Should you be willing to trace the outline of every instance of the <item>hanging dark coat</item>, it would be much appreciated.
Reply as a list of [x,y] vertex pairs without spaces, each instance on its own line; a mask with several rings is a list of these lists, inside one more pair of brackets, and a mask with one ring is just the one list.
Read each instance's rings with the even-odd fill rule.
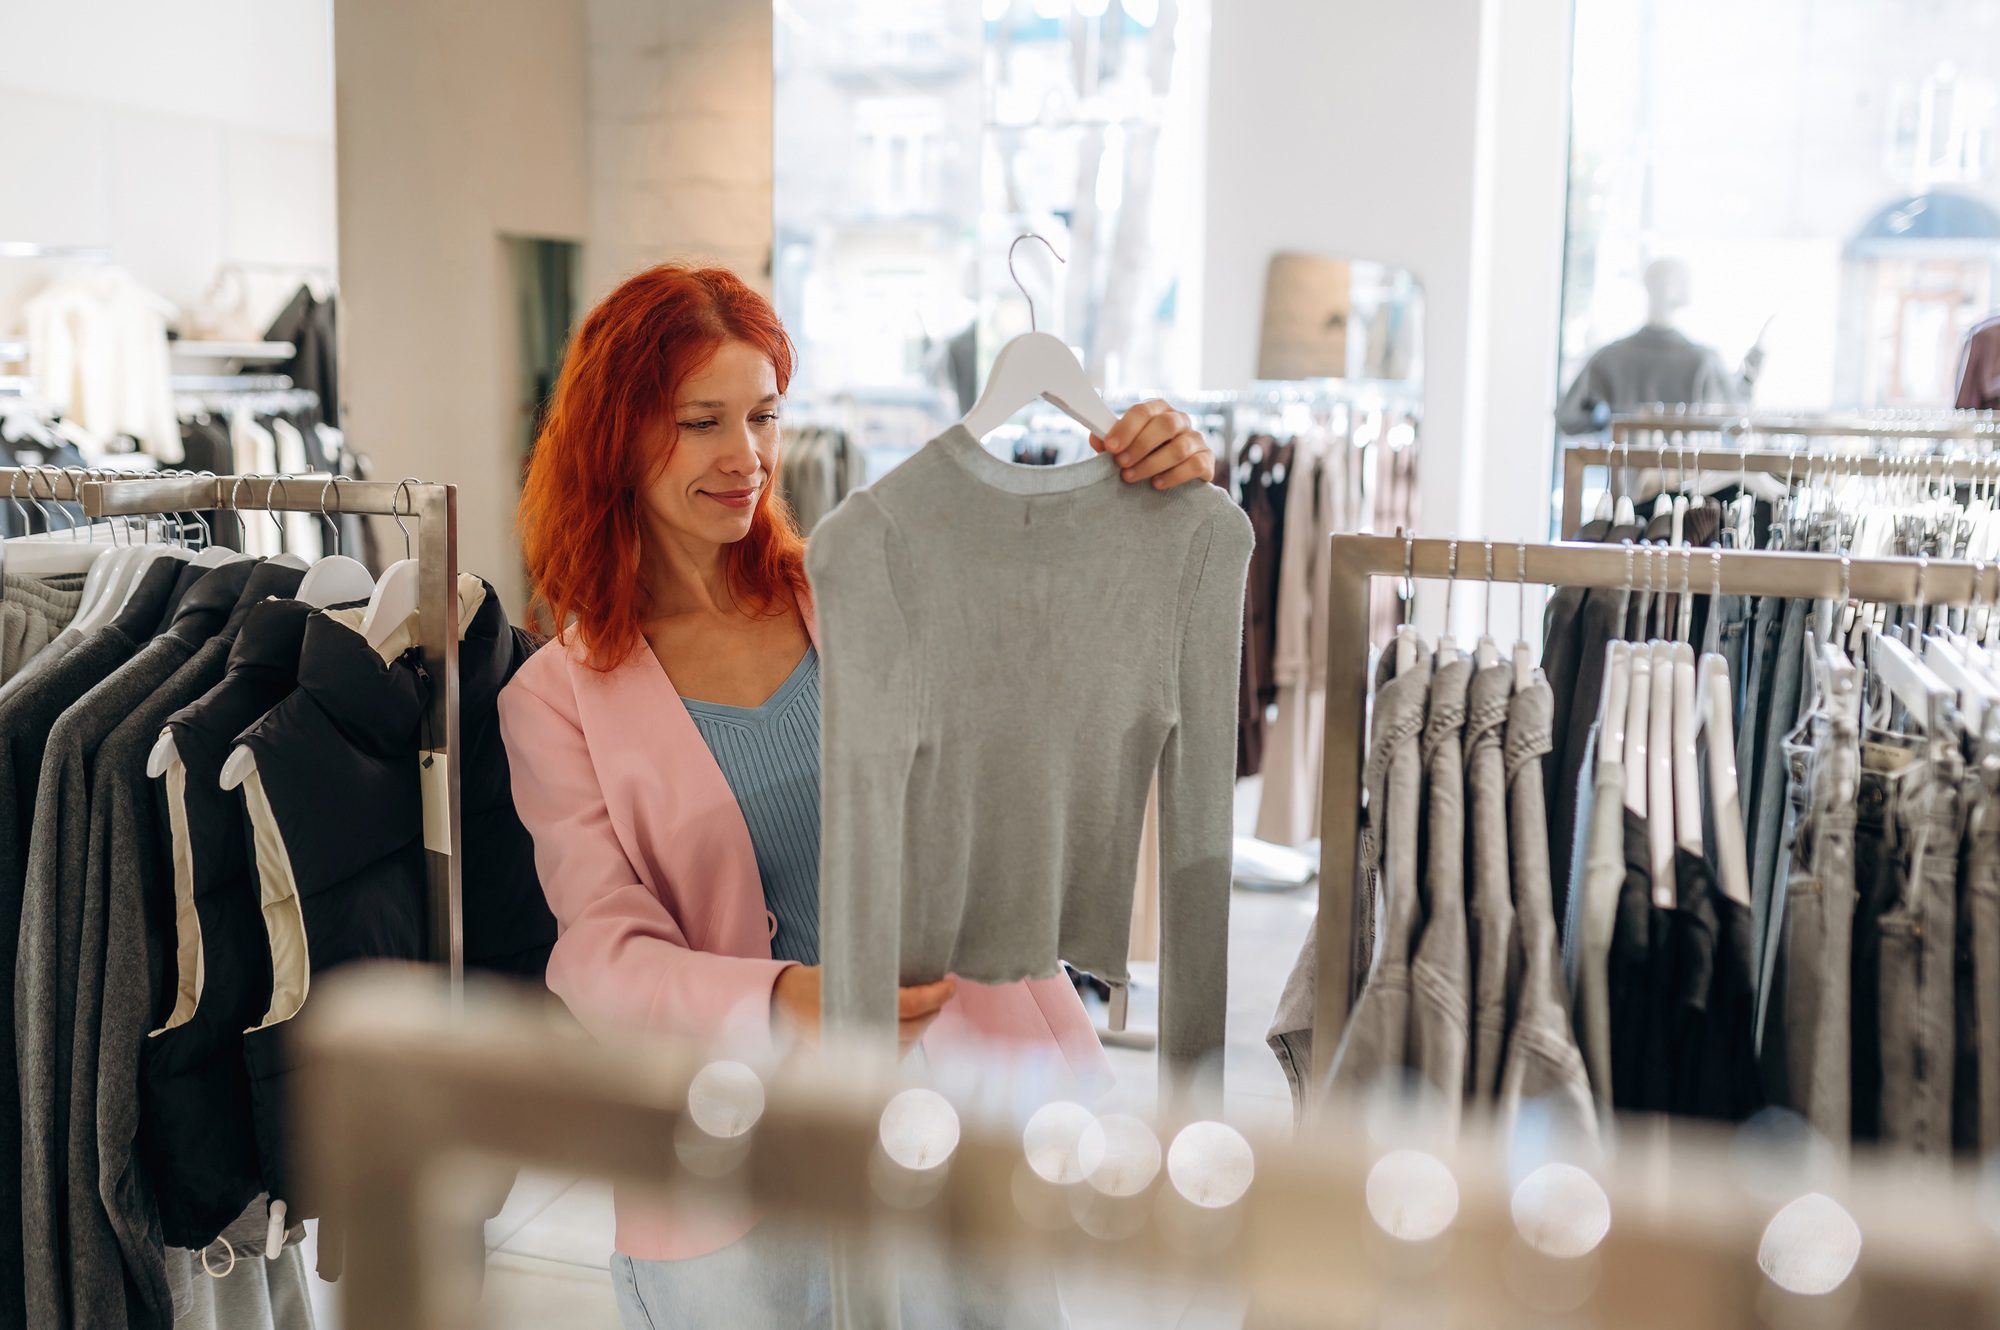
[[151,1318],[168,1298],[164,1276],[134,1288],[118,1275],[124,1264],[119,1237],[98,1201],[94,1159],[82,1173],[72,1152],[82,1139],[71,1135],[72,1095],[97,1077],[94,977],[100,973],[106,944],[103,901],[90,895],[91,779],[100,747],[130,712],[165,683],[228,620],[254,568],[245,562],[201,568],[168,627],[63,713],[49,732],[30,837],[17,958],[15,1028],[21,1086],[24,1275],[31,1323],[60,1330],[70,1325],[123,1325]]
[[[89,635],[57,665],[17,682],[0,702],[0,938],[19,935],[28,841],[46,741],[54,723],[76,700],[128,660],[158,629],[185,568],[173,559],[161,559],[145,570],[114,622]],[[24,1292],[21,1178],[22,1139],[14,1024],[16,946],[0,944],[0,1027],[8,1031],[0,1039],[0,1132],[0,1204],[0,1330],[22,1330],[30,1324]]]
[[[359,608],[316,612],[305,625],[297,689],[239,737],[256,757],[256,773],[244,786],[267,928],[300,946],[273,945],[273,999],[262,1023],[244,1036],[264,1188],[300,1219],[319,1213],[319,1199],[299,1193],[284,1143],[283,1094],[290,1069],[284,1025],[303,1003],[311,978],[350,962],[372,959],[424,959],[433,955],[423,846],[419,751],[431,745],[427,719],[431,682],[411,635],[388,640],[388,660],[359,633]],[[515,815],[497,721],[497,693],[531,652],[533,641],[510,627],[492,587],[470,576],[461,578],[461,794],[465,953],[468,965],[539,976],[556,931],[534,872],[530,841]]]
[[232,645],[222,681],[167,719],[178,759],[156,786],[161,824],[170,830],[162,859],[171,863],[196,925],[192,939],[176,931],[173,1004],[161,1029],[145,1042],[141,1088],[140,1155],[157,1199],[162,1233],[168,1244],[200,1250],[262,1191],[242,1033],[261,1019],[272,993],[270,954],[248,850],[247,822],[240,793],[220,788],[220,772],[239,734],[295,689],[304,628],[313,606],[295,599],[271,599],[254,606]]
[[[221,680],[232,643],[253,608],[271,596],[290,596],[299,586],[304,570],[277,563],[242,560],[212,576],[247,574],[226,621],[205,636],[190,621],[172,626],[152,650],[174,646],[188,653],[170,675],[128,708],[99,747],[91,774],[91,803],[84,889],[86,936],[101,935],[103,944],[86,952],[79,967],[76,1048],[69,1117],[69,1160],[73,1221],[78,1230],[103,1218],[117,1238],[127,1292],[123,1325],[172,1327],[174,1310],[163,1255],[163,1235],[150,1177],[138,1158],[141,1065],[148,1034],[167,1017],[176,956],[177,898],[166,848],[166,827],[153,800],[148,762],[167,718]],[[102,1287],[117,1277],[109,1271],[91,1273],[87,1282]]]

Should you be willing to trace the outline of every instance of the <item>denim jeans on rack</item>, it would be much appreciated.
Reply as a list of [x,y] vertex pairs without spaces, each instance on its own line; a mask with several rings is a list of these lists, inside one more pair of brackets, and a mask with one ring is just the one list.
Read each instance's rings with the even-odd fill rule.
[[1755,822],[1758,809],[1756,797],[1767,717],[1775,675],[1773,666],[1786,601],[1776,597],[1755,598],[1746,628],[1744,652],[1745,660],[1739,721],[1736,734],[1739,792],[1746,828],[1746,847],[1754,845]]
[[1989,713],[1984,733],[1972,739],[1964,788],[1966,831],[1961,844],[1957,940],[1957,1057],[1955,1070],[1954,1143],[1959,1150],[1982,1154],[2000,1148],[2000,712]]
[[1768,974],[1767,955],[1777,945],[1783,910],[1783,894],[1779,884],[1779,854],[1785,817],[1787,778],[1785,740],[1797,724],[1802,703],[1805,661],[1804,642],[1813,606],[1812,601],[1784,600],[1775,649],[1770,665],[1771,684],[1760,725],[1764,733],[1759,742],[1755,805],[1749,817],[1746,839],[1749,857],[1755,960],[1758,974]]
[[1810,714],[1786,741],[1789,772],[1786,886],[1779,932],[1781,943],[1768,957],[1758,1010],[1761,1056],[1772,1101],[1797,1112],[1842,1150],[1851,1138],[1852,942],[1856,901],[1855,828],[1860,759],[1858,727],[1851,718],[1823,711]]
[[1857,907],[1853,937],[1852,1118],[1853,1138],[1941,1158],[1951,1151],[1956,1053],[1955,998],[1956,905],[1960,831],[1959,807],[1963,760],[1956,735],[1934,743],[1874,733],[1863,746],[1855,844]]

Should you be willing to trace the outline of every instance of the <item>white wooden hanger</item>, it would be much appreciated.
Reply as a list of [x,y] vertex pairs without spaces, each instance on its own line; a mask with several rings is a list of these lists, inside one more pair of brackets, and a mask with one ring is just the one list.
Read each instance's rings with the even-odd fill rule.
[[1751,891],[1733,736],[1733,689],[1725,657],[1712,653],[1702,656],[1700,667],[1702,693],[1701,720],[1708,733],[1709,792],[1715,836],[1715,860],[1718,882],[1727,897],[1747,907],[1751,905]]
[[408,486],[421,482],[407,476],[399,484],[392,510],[405,542],[405,557],[389,566],[372,590],[362,624],[362,633],[371,646],[379,646],[417,609],[419,597],[419,562],[411,556],[411,539],[400,510]]
[[1416,584],[1413,573],[1414,530],[1404,532],[1405,546],[1405,564],[1404,577],[1405,595],[1404,618],[1395,639],[1395,671],[1399,678],[1414,668],[1423,646],[1413,625],[1416,596]]
[[1031,332],[1014,338],[1000,349],[980,397],[959,423],[976,438],[983,438],[1035,399],[1046,400],[1101,439],[1108,435],[1118,418],[1097,392],[1073,352],[1055,336],[1035,330],[1033,303],[1013,268],[1013,251],[1026,239],[1040,240],[1060,262],[1066,262],[1045,238],[1033,232],[1018,236],[1008,250],[1009,272],[1028,303]]
[[1596,761],[1599,768],[1619,766],[1624,762],[1627,719],[1630,691],[1632,646],[1624,641],[1610,641],[1606,647],[1605,674],[1600,704],[1600,720]]
[[1674,642],[1670,647],[1672,667],[1673,733],[1674,829],[1676,845],[1698,855],[1703,850],[1702,793],[1697,756],[1697,736],[1701,726],[1696,706],[1696,661],[1691,646],[1685,642]]
[[1673,849],[1676,837],[1674,726],[1674,644],[1656,641],[1648,645],[1652,663],[1649,713],[1647,805],[1646,810],[1650,867],[1655,905],[1670,909],[1676,902]]
[[1648,795],[1652,656],[1650,651],[1640,644],[1629,647],[1629,685],[1624,737],[1625,785],[1625,807],[1636,816],[1646,816],[1648,809]]
[[296,593],[297,599],[321,608],[331,605],[373,598],[375,579],[366,566],[340,552],[340,536],[337,522],[327,511],[326,503],[329,490],[336,496],[335,512],[340,511],[337,500],[338,483],[348,478],[336,474],[324,485],[320,499],[320,516],[332,534],[333,552],[314,563],[306,573]]

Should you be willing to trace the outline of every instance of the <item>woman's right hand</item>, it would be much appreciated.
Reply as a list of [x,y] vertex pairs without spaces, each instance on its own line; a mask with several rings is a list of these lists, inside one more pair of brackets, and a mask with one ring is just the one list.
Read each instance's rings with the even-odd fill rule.
[[[817,1037],[821,1022],[820,989],[822,966],[791,965],[780,972],[773,989],[772,1006],[774,1015],[780,1017],[802,1036]],[[919,1040],[956,990],[955,980],[948,978],[930,984],[904,987],[898,990],[899,1050],[905,1052]]]

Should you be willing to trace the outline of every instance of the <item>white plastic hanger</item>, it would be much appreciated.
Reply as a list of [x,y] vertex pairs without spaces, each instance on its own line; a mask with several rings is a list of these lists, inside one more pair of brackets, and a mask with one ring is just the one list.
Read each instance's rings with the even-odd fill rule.
[[373,598],[375,579],[366,566],[340,552],[340,536],[337,522],[327,511],[326,502],[329,490],[335,495],[337,512],[338,483],[347,477],[336,475],[327,482],[320,497],[320,515],[332,534],[333,553],[315,562],[306,573],[296,593],[297,599],[321,608],[331,605]]
[[1032,300],[1013,269],[1013,253],[1020,243],[1030,238],[1040,240],[1060,262],[1066,262],[1045,238],[1034,232],[1018,236],[1008,250],[1009,273],[1028,302],[1031,332],[1012,339],[999,350],[982,393],[960,424],[976,438],[983,438],[1033,400],[1046,400],[1101,439],[1107,435],[1119,417],[1103,401],[1076,357],[1060,339],[1036,329]]
[[1715,834],[1715,859],[1718,881],[1726,897],[1747,907],[1751,905],[1751,889],[1737,775],[1733,731],[1733,690],[1725,658],[1712,653],[1702,656],[1700,667],[1702,693],[1701,720],[1708,733],[1709,790]]
[[394,516],[405,542],[405,558],[390,565],[372,591],[362,625],[362,633],[371,646],[379,646],[417,609],[419,596],[419,563],[410,556],[411,541],[400,510],[408,485],[420,482],[407,477],[398,485]]
[[1416,584],[1413,574],[1413,558],[1414,532],[1407,530],[1404,534],[1405,546],[1405,563],[1404,578],[1405,594],[1404,617],[1395,639],[1395,669],[1397,677],[1401,677],[1414,668],[1422,648],[1420,639],[1413,626],[1416,596]]
[[1676,837],[1674,726],[1674,644],[1656,641],[1648,645],[1652,662],[1649,716],[1647,819],[1649,858],[1655,905],[1670,909],[1676,902],[1674,867],[1674,845]]
[[1640,645],[1629,647],[1629,680],[1624,742],[1626,809],[1636,816],[1646,816],[1648,809],[1651,678],[1652,655],[1648,649]]
[[1699,855],[1703,847],[1701,787],[1697,758],[1697,736],[1702,724],[1696,706],[1696,661],[1691,646],[1684,641],[1671,644],[1671,658],[1673,670],[1673,699],[1674,831],[1677,845]]
[[1600,704],[1600,723],[1597,748],[1597,765],[1602,768],[1622,765],[1625,755],[1625,743],[1630,690],[1632,647],[1623,641],[1610,641],[1606,647],[1605,675]]

